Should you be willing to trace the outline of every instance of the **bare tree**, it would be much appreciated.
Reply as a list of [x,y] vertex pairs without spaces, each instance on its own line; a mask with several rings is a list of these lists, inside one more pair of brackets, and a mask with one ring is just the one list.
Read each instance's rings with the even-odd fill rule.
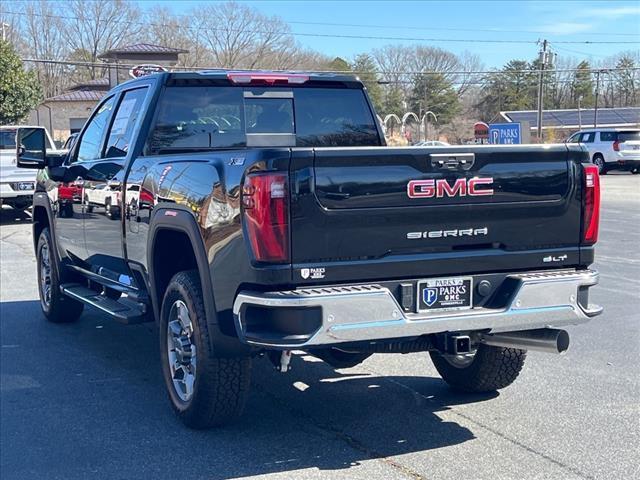
[[[62,22],[58,16],[57,5],[44,0],[33,2],[26,2],[22,5],[26,14],[24,18],[24,37],[28,56],[43,60],[57,60],[66,58],[68,53],[67,47],[62,35]],[[37,63],[35,67],[38,79],[41,85],[44,97],[47,98],[59,94],[68,86],[66,73],[69,69],[65,65],[53,63]]]
[[411,77],[406,73],[413,61],[414,53],[411,47],[400,45],[387,45],[381,48],[373,50],[372,55],[376,62],[380,70],[382,80],[398,85],[403,81]]
[[202,67],[211,66],[214,61],[210,51],[202,41],[199,29],[193,24],[191,15],[175,15],[168,9],[164,7],[156,7],[147,14],[148,29],[144,33],[144,39],[150,43],[175,48],[182,48],[190,53],[179,55],[178,67]]
[[[136,42],[142,29],[139,10],[135,5],[121,0],[96,0],[89,2],[81,0],[71,0],[65,4],[66,18],[63,31],[73,59],[94,63],[98,62],[98,55],[125,42]],[[91,79],[95,79],[103,70],[94,66],[88,69],[88,73]]]
[[211,50],[216,66],[227,68],[247,68],[270,67],[266,64],[276,51],[280,62],[295,53],[295,45],[288,25],[278,17],[269,17],[259,13],[256,9],[232,2],[210,5],[194,8],[192,14],[203,41]]
[[15,1],[2,1],[0,4],[0,24],[2,39],[11,43],[18,52],[22,52],[26,46],[23,38],[23,34],[20,16],[12,12],[20,12],[23,3]]

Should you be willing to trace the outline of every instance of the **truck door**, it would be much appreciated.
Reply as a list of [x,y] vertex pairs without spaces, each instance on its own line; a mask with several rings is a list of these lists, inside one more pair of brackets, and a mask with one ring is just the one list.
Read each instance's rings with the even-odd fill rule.
[[109,123],[115,102],[115,96],[110,96],[103,100],[95,111],[85,127],[79,140],[71,152],[67,161],[63,166],[64,174],[48,179],[46,187],[55,217],[55,228],[58,247],[62,255],[71,259],[75,262],[85,260],[88,254],[85,245],[83,222],[86,213],[83,200],[86,190],[90,185],[85,183],[89,171],[101,156],[101,148],[104,141],[104,133]]
[[99,159],[88,164],[84,179],[85,197],[84,234],[87,254],[86,261],[94,272],[127,285],[132,285],[128,267],[124,259],[122,215],[123,210],[125,170],[138,121],[142,115],[144,102],[148,88],[142,87],[125,91],[119,96],[112,120],[105,131],[104,145]]

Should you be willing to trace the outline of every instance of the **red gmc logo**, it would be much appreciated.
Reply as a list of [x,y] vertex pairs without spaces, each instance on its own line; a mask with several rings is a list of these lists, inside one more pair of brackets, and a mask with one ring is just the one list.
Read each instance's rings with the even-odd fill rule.
[[407,184],[407,194],[409,198],[443,198],[441,197],[488,196],[493,195],[494,191],[492,188],[486,188],[485,186],[493,184],[493,178],[489,177],[483,177],[485,178],[457,179],[452,187],[445,179],[412,180]]

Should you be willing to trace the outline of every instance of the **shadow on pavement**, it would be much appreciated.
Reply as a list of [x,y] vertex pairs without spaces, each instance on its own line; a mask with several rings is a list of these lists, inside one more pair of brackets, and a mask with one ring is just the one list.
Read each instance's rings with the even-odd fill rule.
[[[337,371],[309,358],[296,358],[292,373],[276,373],[266,359],[255,359],[252,393],[243,419],[237,425],[208,431],[188,431],[171,413],[160,372],[157,338],[152,325],[122,326],[88,309],[77,324],[55,325],[44,321],[37,301],[0,303],[2,440],[1,465],[4,478],[84,478],[88,476],[146,478],[229,478],[313,468],[320,470],[348,469],[365,460],[432,450],[461,443],[474,438],[472,431],[453,422],[443,421],[437,414],[453,405],[487,400],[490,396],[462,396],[451,392],[440,379],[408,376],[379,376],[368,371],[366,366]],[[414,356],[427,363],[426,353]]]
[[27,224],[31,223],[31,217],[30,210],[24,211],[20,210],[16,210],[10,207],[6,207],[0,206],[0,225]]

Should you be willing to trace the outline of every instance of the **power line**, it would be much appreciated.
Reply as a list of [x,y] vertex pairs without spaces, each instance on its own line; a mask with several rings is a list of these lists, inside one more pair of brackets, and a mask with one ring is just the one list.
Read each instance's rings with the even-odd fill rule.
[[[475,28],[471,29],[465,28],[443,27],[421,27],[411,26],[389,25],[362,24],[342,23],[318,22],[300,21],[296,21],[284,20],[290,24],[312,25],[323,26],[340,26],[344,27],[375,28],[398,29],[408,30],[431,31],[458,31],[471,33],[475,32],[494,33],[530,33],[542,35],[551,35],[550,32],[530,30],[513,30],[493,28],[489,29],[483,29]],[[625,36],[638,37],[638,34],[626,33],[616,33],[590,32],[588,36]],[[184,17],[188,17],[188,15],[182,15],[178,14],[175,16]]]
[[[287,70],[271,69],[266,70],[277,72],[341,73],[346,74],[365,74],[388,75],[495,75],[518,74],[529,74],[540,73],[540,69],[505,70],[437,71],[365,71],[310,69],[298,70],[291,69]],[[129,69],[139,64],[112,63],[106,62],[92,62],[69,60],[63,60],[28,58],[21,58],[23,62],[65,65],[74,66],[97,67],[108,68]],[[636,67],[620,68],[615,67],[607,68],[571,68],[565,69],[543,70],[547,73],[556,73],[583,72],[594,73],[600,71],[612,72],[615,71],[633,71],[640,70],[640,66]],[[248,69],[235,67],[205,66],[199,66],[191,67],[181,66],[174,68],[174,71],[228,70],[253,71],[260,72],[266,69]],[[388,83],[397,83],[390,80]]]
[[[380,40],[413,41],[459,43],[471,43],[508,44],[536,44],[538,40],[514,40],[492,39],[461,39],[439,38],[407,37],[376,36],[366,35],[334,34],[291,32],[279,31],[280,34],[305,37],[330,38],[357,39]],[[200,28],[184,26],[178,26],[178,28],[199,31],[203,30],[242,33],[266,33],[270,34],[275,33],[271,31],[247,29],[236,29],[209,27],[205,28]],[[71,20],[82,20],[78,17],[72,16],[6,11],[4,13],[21,16],[33,16],[45,18],[53,18]],[[553,43],[570,44],[640,44],[640,41],[587,41],[557,41]],[[146,22],[134,22],[115,22],[121,24],[142,26],[147,27],[151,26],[160,27],[176,27],[175,25],[161,24]],[[96,19],[97,23],[115,23],[111,21]]]

